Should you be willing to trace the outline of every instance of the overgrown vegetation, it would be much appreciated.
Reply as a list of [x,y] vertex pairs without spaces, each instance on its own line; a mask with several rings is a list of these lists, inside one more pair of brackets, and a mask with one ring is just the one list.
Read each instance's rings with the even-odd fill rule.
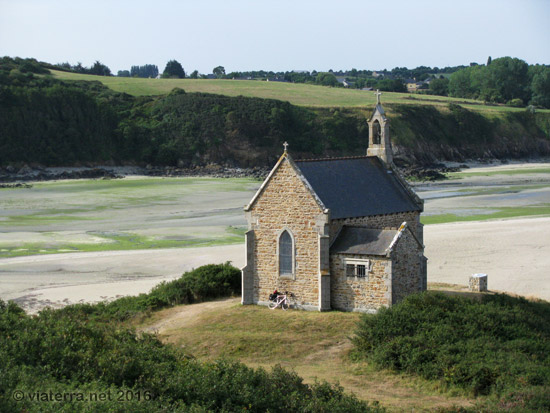
[[[37,162],[46,165],[72,165],[85,162],[94,163],[104,162],[170,165],[185,167],[215,163],[244,167],[273,165],[281,151],[282,142],[289,141],[294,157],[345,156],[363,154],[368,142],[366,119],[371,113],[358,108],[305,108],[278,100],[188,92],[176,88],[169,95],[134,97],[108,89],[99,82],[79,81],[64,82],[45,75],[43,66],[32,60],[4,58],[0,61],[0,164]],[[502,112],[497,116],[477,113],[455,104],[439,107],[424,105],[394,105],[388,103],[391,120],[392,135],[401,155],[409,158],[414,162],[432,162],[437,159],[462,160],[467,157],[508,157],[546,155],[550,153],[550,118],[545,112]]]
[[[261,412],[269,411],[276,412],[296,411],[313,412],[360,412],[381,410],[344,393],[342,388],[324,383],[305,385],[300,377],[279,367],[275,367],[270,371],[249,368],[240,363],[219,361],[203,363],[174,347],[162,344],[154,335],[136,333],[117,322],[137,312],[188,302],[193,302],[236,293],[240,287],[239,271],[228,264],[204,266],[186,274],[179,280],[159,285],[149,294],[118,300],[110,304],[68,306],[61,310],[45,309],[37,316],[28,316],[17,304],[0,302],[0,411],[30,411],[34,412],[75,411],[171,411],[192,412],[219,411],[230,412],[242,410]],[[90,395],[106,395],[102,401],[89,400]],[[84,400],[79,399],[78,394],[84,395]]]
[[523,298],[516,298],[505,295],[484,295],[478,300],[430,292],[409,296],[399,304],[387,309],[382,309],[375,315],[363,315],[353,340],[357,357],[366,358],[379,367],[417,374],[427,379],[440,381],[443,386],[454,386],[464,389],[474,395],[494,395],[492,408],[540,411],[550,410],[550,304],[546,302],[530,302]]

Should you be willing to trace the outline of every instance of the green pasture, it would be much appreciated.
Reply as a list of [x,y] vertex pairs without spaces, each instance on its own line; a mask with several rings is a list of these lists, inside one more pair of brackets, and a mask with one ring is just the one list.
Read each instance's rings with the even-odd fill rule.
[[[167,94],[175,88],[181,88],[188,92],[199,92],[235,96],[257,97],[287,101],[295,105],[313,107],[349,107],[374,106],[376,99],[374,92],[351,89],[326,87],[315,85],[247,80],[203,79],[156,79],[113,77],[107,77],[72,73],[52,70],[53,77],[63,80],[75,80],[98,81],[115,91],[127,93],[134,96]],[[382,99],[385,104],[415,104],[445,106],[451,103],[457,103],[468,108],[487,112],[520,111],[525,109],[502,106],[488,106],[477,100],[415,94],[387,92],[383,92]]]

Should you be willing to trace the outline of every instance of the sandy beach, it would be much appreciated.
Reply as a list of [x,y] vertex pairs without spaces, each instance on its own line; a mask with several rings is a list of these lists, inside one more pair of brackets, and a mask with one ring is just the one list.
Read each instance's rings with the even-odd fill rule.
[[185,272],[206,264],[230,261],[237,266],[244,266],[244,249],[242,245],[231,245],[222,247],[180,248],[151,250],[117,251],[44,255],[11,258],[0,260],[0,277],[2,281],[1,291],[3,300],[13,300],[30,312],[35,312],[46,306],[57,308],[69,304],[110,300],[127,295],[135,295],[146,292],[160,282],[175,279]]

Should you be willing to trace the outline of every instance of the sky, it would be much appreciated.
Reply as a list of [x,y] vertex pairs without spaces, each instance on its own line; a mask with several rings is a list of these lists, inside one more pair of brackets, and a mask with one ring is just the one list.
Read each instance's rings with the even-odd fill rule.
[[413,68],[421,65],[435,67],[466,65],[472,62],[485,63],[488,57],[496,58],[506,56],[517,57],[531,64],[550,64],[550,0],[463,0],[457,1],[435,0],[365,0],[361,1],[289,0],[266,1],[258,0],[151,0],[0,0],[0,56],[32,57],[50,63],[66,62],[90,66],[98,59],[115,73],[135,65],[156,64],[162,72],[167,61],[174,59],[181,63],[187,73],[196,69],[201,73],[211,73],[214,67],[222,65],[226,71],[267,70],[279,71],[300,70],[320,71],[358,69],[380,70],[401,67]]

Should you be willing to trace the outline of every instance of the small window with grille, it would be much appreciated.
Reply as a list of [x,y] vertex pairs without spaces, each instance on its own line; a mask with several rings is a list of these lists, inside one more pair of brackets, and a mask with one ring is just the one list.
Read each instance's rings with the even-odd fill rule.
[[345,263],[346,277],[352,277],[366,279],[368,280],[368,275],[371,269],[371,263],[369,260],[351,259],[346,259]]

